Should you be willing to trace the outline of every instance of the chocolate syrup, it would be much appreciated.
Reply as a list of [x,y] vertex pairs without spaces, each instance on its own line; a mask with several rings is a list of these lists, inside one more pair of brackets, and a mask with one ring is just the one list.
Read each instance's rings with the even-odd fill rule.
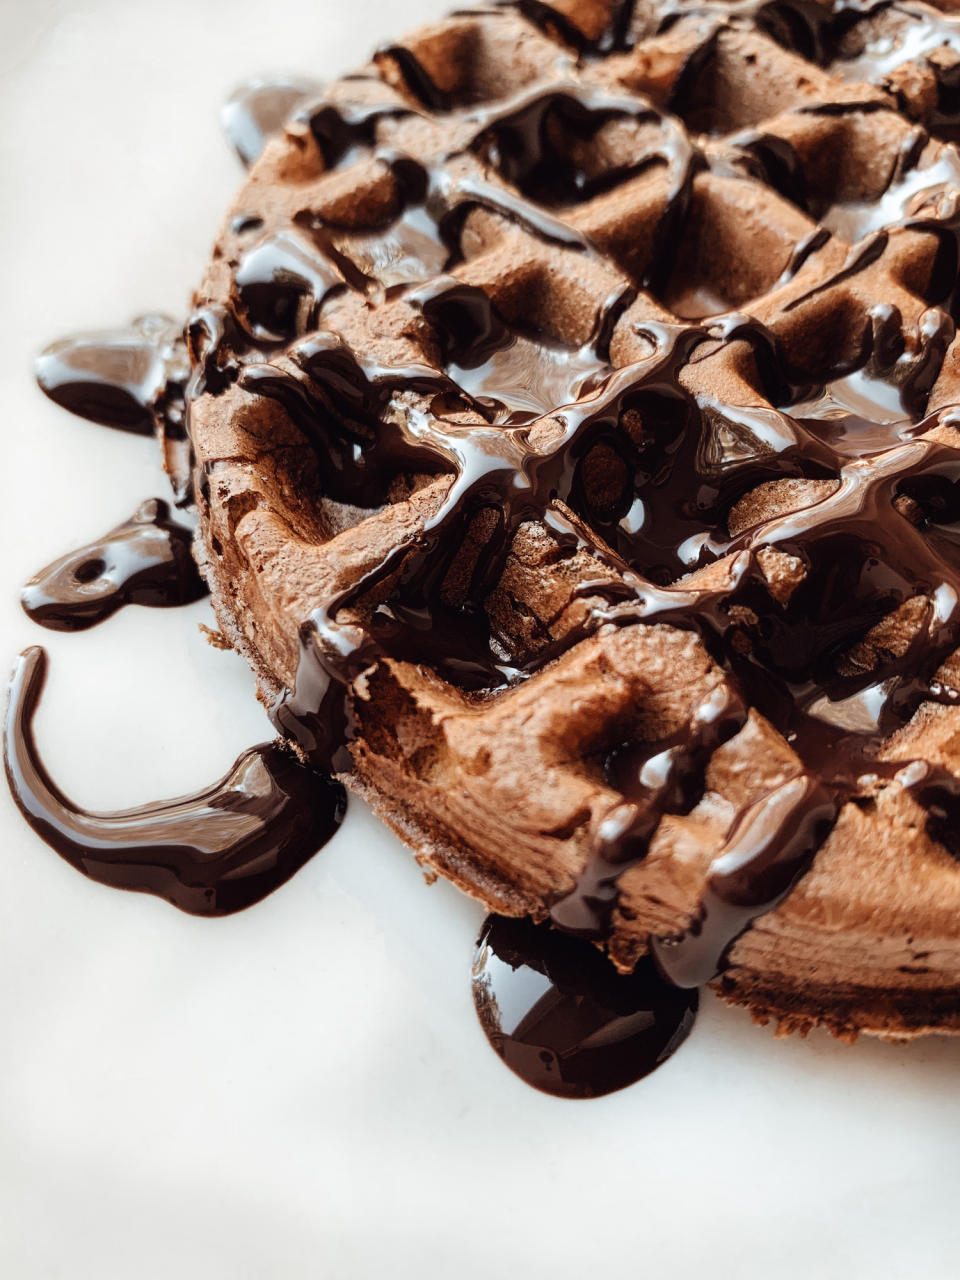
[[55,342],[41,353],[36,362],[36,378],[43,392],[68,411],[93,422],[137,434],[152,434],[165,418],[182,433],[182,394],[188,371],[179,328],[166,317],[150,315],[137,319],[129,328],[81,334]]
[[189,913],[211,916],[228,914],[254,904],[287,880],[331,838],[342,820],[345,804],[343,788],[308,769],[283,745],[268,742],[243,753],[222,781],[195,795],[112,813],[91,813],[76,806],[60,792],[38,759],[31,725],[45,678],[46,656],[42,648],[30,648],[20,657],[13,673],[5,726],[4,752],[8,783],[18,807],[39,836],[80,872],[103,884],[155,894]]
[[162,607],[189,604],[208,593],[191,554],[192,531],[170,519],[169,506],[161,499],[150,499],[141,504],[134,516],[99,539],[57,560],[28,581],[21,595],[22,606],[32,620],[52,630],[77,631],[101,622],[126,603]]
[[237,88],[221,109],[221,123],[243,164],[249,167],[258,159],[270,137],[308,100],[319,96],[323,86],[317,81],[301,78],[286,78],[266,79],[256,78],[246,82]]
[[[553,928],[491,918],[480,942],[473,987],[484,1029],[509,1066],[536,1087],[567,1096],[597,1096],[642,1077],[686,1037],[697,1003],[691,989],[719,974],[749,922],[779,904],[808,867],[846,801],[859,799],[878,777],[905,789],[925,811],[928,831],[959,857],[960,783],[928,762],[885,763],[883,744],[926,701],[960,705],[936,671],[960,644],[960,454],[923,433],[955,418],[955,409],[918,422],[954,329],[960,237],[959,163],[951,155],[921,167],[924,130],[914,130],[879,204],[833,204],[807,189],[799,156],[787,140],[750,128],[718,145],[691,138],[676,118],[699,120],[696,90],[722,22],[753,24],[837,74],[885,81],[884,54],[849,52],[846,35],[865,12],[896,12],[902,50],[920,60],[955,33],[956,21],[909,3],[812,5],[803,0],[744,0],[734,5],[675,0],[651,10],[623,0],[595,38],[539,0],[509,0],[494,11],[517,10],[567,45],[549,79],[493,106],[473,106],[474,85],[448,90],[402,45],[381,52],[398,69],[411,105],[323,103],[300,111],[331,169],[376,157],[393,177],[398,208],[388,225],[368,232],[331,226],[305,209],[295,231],[263,234],[263,210],[249,209],[233,226],[245,239],[229,304],[206,307],[188,325],[193,371],[186,400],[232,388],[279,401],[317,454],[326,498],[372,511],[387,503],[398,474],[448,476],[448,487],[416,540],[396,547],[302,621],[296,686],[279,697],[271,717],[320,770],[350,769],[351,682],[387,656],[423,663],[477,695],[492,697],[534,674],[573,643],[609,628],[662,623],[695,632],[717,665],[721,680],[669,738],[612,742],[599,763],[618,800],[600,823],[578,884],[552,907]],[[8,723],[8,776],[29,822],[71,861],[96,878],[161,893],[187,909],[217,912],[248,904],[292,873],[337,824],[343,795],[274,746],[249,752],[220,786],[200,796],[123,815],[84,815],[57,793],[36,760],[29,728],[44,665],[33,650],[19,668]],[[922,297],[932,305],[907,343],[898,309],[881,300],[865,318],[860,359],[823,370],[826,386],[811,389],[786,367],[773,332],[733,310],[708,282],[673,279],[697,174],[709,168],[726,177],[759,177],[822,223],[797,245],[779,283],[787,283],[839,233],[857,240],[839,267],[786,309],[856,277],[887,252],[897,229],[935,234],[941,248]],[[483,292],[449,274],[464,256],[459,240],[469,211],[481,206],[589,262],[600,255],[568,210],[654,165],[667,167],[668,191],[649,252],[597,315],[592,341],[577,350],[506,322]],[[691,813],[705,795],[708,760],[758,712],[787,740],[798,758],[794,773],[735,815],[707,874],[695,920],[682,935],[652,940],[653,957],[622,979],[588,941],[607,938],[623,871],[642,862],[663,815]],[[40,359],[40,384],[57,402],[97,421],[177,439],[182,344],[133,331],[60,343]],[[585,552],[592,565],[576,590],[590,610],[565,645],[519,654],[485,610],[521,525],[533,520],[550,531],[561,559]],[[669,96],[669,111],[569,80],[572,67],[666,29],[690,13],[713,19]],[[380,365],[314,325],[328,296],[350,288],[374,301],[404,295],[434,331],[438,365]],[[446,172],[458,152],[427,163],[380,144],[401,116],[458,110],[466,129],[457,144],[504,180]],[[773,409],[720,403],[687,390],[682,371],[722,343],[746,345]],[[301,97],[293,83],[247,89],[226,113],[229,132],[248,163]],[[688,323],[644,325],[651,356],[627,368],[610,367],[610,333],[640,288],[652,290]],[[739,501],[772,480],[822,486],[804,508],[730,532]],[[921,596],[924,614],[905,653],[878,652],[869,670],[848,659],[874,625]],[[441,591],[476,516],[497,513],[460,604]],[[926,61],[937,83],[936,133],[960,129],[960,84],[952,72]],[[639,130],[635,163],[593,163],[589,152],[609,126]],[[211,813],[243,814],[250,795],[256,835],[211,832]],[[800,109],[823,115],[888,109],[867,98]],[[766,576],[771,551],[801,570],[784,591]],[[380,598],[367,624],[337,616],[377,591]],[[726,580],[706,587],[685,575],[724,561]],[[888,405],[870,398],[887,380],[897,382]],[[556,429],[538,437],[531,425],[546,415]],[[160,851],[187,828],[174,860]],[[267,779],[246,791],[248,770]],[[601,455],[608,481],[593,482]]]
[[609,366],[600,359],[592,345],[578,352],[544,339],[538,340],[517,333],[492,350],[481,363],[468,367],[450,363],[447,371],[453,381],[475,400],[491,405],[501,421],[504,413],[511,422],[535,419],[563,404],[574,403],[609,372]]
[[478,1016],[489,1041],[506,1065],[527,1083],[547,1093],[567,1098],[593,1098],[621,1089],[639,1081],[674,1054],[692,1029],[698,1002],[698,992],[676,988],[661,977],[650,959],[641,960],[632,974],[620,976],[597,948],[532,921],[490,916],[483,926],[472,965],[472,987]]
[[718,857],[711,864],[698,918],[691,929],[677,938],[655,939],[652,952],[664,975],[679,988],[694,988],[712,980],[722,969],[731,944],[755,917],[776,907],[806,870],[836,819],[837,803],[827,788],[811,775],[799,774],[744,811],[736,821]]
[[233,276],[237,314],[254,338],[271,343],[285,340],[308,329],[318,307],[333,290],[343,286],[343,276],[336,267],[297,236],[288,233],[266,237],[244,253]]

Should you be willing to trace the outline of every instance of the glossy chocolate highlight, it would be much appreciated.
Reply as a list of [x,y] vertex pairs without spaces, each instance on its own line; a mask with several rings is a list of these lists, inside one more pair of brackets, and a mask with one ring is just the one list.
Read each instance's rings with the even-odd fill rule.
[[83,630],[106,619],[125,604],[165,607],[186,605],[208,594],[191,554],[192,530],[170,519],[169,505],[161,499],[150,499],[141,504],[134,515],[101,538],[57,560],[29,580],[21,595],[21,605],[34,622],[53,630],[70,631]]
[[682,991],[664,980],[650,959],[641,960],[632,974],[619,976],[597,948],[532,921],[489,916],[482,929],[472,965],[473,996],[480,1022],[491,1044],[507,1066],[526,1083],[555,1096],[580,1099],[598,1097],[633,1084],[664,1063],[678,1049],[692,1029],[698,1004],[697,991]]

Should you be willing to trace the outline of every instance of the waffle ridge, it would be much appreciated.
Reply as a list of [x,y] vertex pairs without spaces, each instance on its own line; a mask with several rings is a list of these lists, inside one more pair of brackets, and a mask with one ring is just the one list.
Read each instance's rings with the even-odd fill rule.
[[[960,765],[954,687],[960,668],[934,592],[946,542],[917,512],[932,484],[952,475],[960,385],[954,323],[960,207],[960,156],[950,139],[960,29],[947,13],[919,4],[630,4],[615,0],[532,0],[461,11],[393,46],[301,108],[255,164],[223,228],[191,319],[188,414],[200,524],[197,548],[224,634],[247,656],[283,732],[329,761],[412,847],[420,860],[500,912],[547,917],[598,937],[625,970],[658,939],[663,955],[701,932],[706,890],[746,816],[799,789],[820,835],[812,865],[734,932],[715,985],[724,997],[791,1031],[822,1023],[842,1035],[960,1031],[960,867],[938,824]],[[893,731],[879,730],[875,768],[830,811],[791,737],[745,693],[736,665],[771,643],[762,626],[829,577],[831,545],[856,524],[863,492],[900,512],[895,538],[877,534],[877,559],[897,582],[855,634],[850,625],[811,657],[857,693],[872,669],[891,689],[923,638],[937,659]],[[893,386],[914,423],[864,455],[812,434],[792,408],[853,373]],[[633,744],[682,771],[650,812],[620,777],[636,766]],[[306,712],[330,701],[331,683],[348,689],[336,742]],[[679,516],[658,493],[682,467],[699,482]],[[873,84],[858,77],[865,49],[891,48]],[[902,770],[919,758],[939,772],[918,789]]]

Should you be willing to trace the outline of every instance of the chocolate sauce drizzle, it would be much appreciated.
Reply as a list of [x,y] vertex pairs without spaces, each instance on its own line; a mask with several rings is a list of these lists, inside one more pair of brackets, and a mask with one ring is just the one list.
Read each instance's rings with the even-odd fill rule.
[[31,725],[45,678],[46,654],[36,646],[23,653],[14,671],[5,726],[4,754],[8,783],[18,807],[37,834],[77,870],[104,885],[152,893],[193,914],[211,916],[230,914],[257,902],[291,877],[335,832],[346,808],[341,785],[319,778],[280,743],[266,743],[244,752],[221,782],[198,794],[113,813],[93,813],[77,807],[60,792],[38,758]]
[[133,517],[97,540],[48,565],[25,585],[21,597],[22,606],[33,621],[52,630],[79,631],[101,622],[125,604],[165,607],[189,604],[208,593],[191,554],[192,530],[172,520],[166,501],[151,498],[140,505]]
[[[387,656],[421,662],[481,696],[494,697],[534,674],[571,645],[605,629],[663,623],[697,633],[724,678],[671,739],[616,743],[602,765],[620,799],[600,825],[580,883],[551,909],[555,928],[491,919],[480,942],[473,984],[483,1026],[508,1065],[537,1087],[568,1096],[595,1096],[639,1078],[675,1049],[691,1028],[698,985],[717,976],[749,921],[779,904],[808,867],[844,805],[888,784],[906,789],[926,811],[929,832],[960,858],[960,782],[925,761],[885,762],[883,742],[925,702],[960,703],[941,667],[960,646],[960,452],[927,433],[960,420],[955,409],[919,420],[953,331],[960,246],[959,158],[933,173],[916,168],[927,135],[918,126],[891,179],[900,214],[893,227],[865,207],[825,208],[788,141],[751,129],[711,147],[651,104],[577,84],[573,70],[695,13],[713,19],[667,106],[690,125],[690,93],[712,54],[720,24],[747,22],[838,74],[885,83],[845,41],[865,13],[897,12],[906,44],[937,78],[936,135],[947,137],[960,126],[960,77],[925,57],[943,39],[957,46],[956,22],[918,4],[690,3],[660,5],[657,18],[626,0],[595,39],[538,0],[509,0],[491,14],[517,10],[564,44],[551,80],[487,108],[440,86],[408,47],[390,46],[377,59],[398,69],[409,103],[302,106],[297,85],[257,86],[234,99],[226,124],[243,159],[254,159],[270,129],[298,105],[329,170],[376,157],[391,173],[400,209],[390,225],[359,235],[304,213],[296,229],[270,230],[268,212],[250,208],[231,228],[241,237],[230,307],[208,307],[187,326],[193,371],[185,393],[179,344],[142,330],[59,343],[42,356],[37,373],[47,395],[94,420],[183,442],[182,403],[232,387],[280,402],[318,455],[325,497],[371,511],[385,504],[398,473],[448,477],[448,489],[415,541],[402,544],[303,620],[296,685],[277,700],[271,718],[319,770],[350,770],[351,682]],[[866,318],[861,358],[822,371],[830,387],[809,387],[786,365],[773,332],[704,292],[684,315],[722,314],[709,324],[645,324],[650,357],[622,369],[610,367],[610,333],[639,290],[663,291],[680,251],[697,174],[761,179],[823,224],[798,245],[780,283],[788,282],[831,242],[831,227],[859,237],[842,266],[791,307],[871,267],[898,229],[933,233],[942,248],[923,297],[932,305],[909,352],[897,310],[880,302]],[[337,826],[344,798],[277,746],[254,749],[218,787],[199,796],[121,815],[86,815],[60,796],[37,761],[29,726],[44,672],[40,651],[29,651],[18,668],[7,726],[8,777],[28,821],[67,858],[94,877],[159,893],[189,910],[217,913],[249,904],[294,871]],[[481,206],[590,261],[601,256],[566,211],[651,166],[667,167],[667,195],[648,258],[601,309],[592,342],[573,352],[545,333],[509,325],[482,291],[452,276],[468,211]],[[796,771],[735,817],[708,872],[696,919],[679,937],[658,938],[632,978],[620,978],[587,940],[605,940],[624,870],[641,862],[663,814],[688,814],[704,796],[709,758],[760,713],[796,752]],[[484,610],[521,524],[543,523],[564,559],[586,552],[593,566],[577,589],[592,609],[564,644],[521,655]],[[378,365],[318,326],[327,299],[348,289],[377,301],[403,293],[434,329],[443,367]],[[464,148],[501,180],[447,174],[454,153],[427,164],[380,141],[404,115],[456,111],[473,132]],[[770,408],[721,404],[686,390],[681,371],[723,343],[749,343]],[[806,507],[729,534],[731,512],[760,485],[775,480],[826,483]],[[868,667],[847,660],[876,624],[918,599],[922,615],[905,653],[878,652]],[[440,589],[477,514],[497,513],[462,605],[448,604]],[[610,122],[643,130],[643,146],[628,166],[591,168],[583,157]],[[904,414],[849,408],[856,371],[869,363],[870,377],[896,379]],[[600,451],[620,470],[620,492],[599,501],[590,484],[590,461]],[[771,552],[800,569],[788,591],[773,591],[766,567]],[[889,109],[868,98],[800,109],[821,114]],[[706,587],[685,576],[723,560],[725,577]],[[644,424],[639,440],[622,425],[631,418]],[[534,430],[548,416],[553,434]]]
[[[423,662],[462,685],[494,695],[543,667],[556,653],[549,645],[531,658],[517,657],[482,608],[521,524],[538,519],[552,531],[562,554],[587,550],[598,569],[581,587],[583,597],[608,598],[564,647],[603,628],[664,623],[696,631],[725,674],[725,685],[671,742],[626,742],[609,754],[605,773],[624,799],[601,826],[589,865],[572,895],[553,905],[553,923],[589,938],[605,938],[622,871],[641,860],[663,813],[688,813],[703,795],[709,757],[758,711],[782,733],[800,758],[796,773],[735,819],[707,878],[698,918],[684,936],[656,941],[655,958],[672,982],[687,987],[713,978],[748,922],[783,900],[833,826],[841,805],[881,776],[922,796],[955,794],[953,780],[922,764],[927,791],[878,758],[884,739],[927,699],[953,705],[960,696],[935,676],[960,643],[960,587],[955,530],[956,450],[922,437],[951,414],[919,422],[874,422],[789,379],[772,334],[747,316],[728,315],[714,327],[647,324],[650,359],[617,371],[603,365],[609,316],[598,321],[593,380],[554,397],[551,442],[530,444],[535,413],[497,395],[510,380],[494,359],[523,342],[550,346],[543,334],[511,332],[483,293],[442,273],[425,286],[408,285],[408,296],[435,328],[444,368],[376,366],[330,335],[290,322],[283,362],[239,363],[243,389],[279,400],[319,455],[326,497],[372,510],[386,501],[391,478],[403,471],[451,476],[448,491],[415,543],[403,545],[304,620],[297,683],[273,709],[274,720],[321,768],[349,769],[349,686],[362,671],[389,655]],[[670,272],[697,171],[730,162],[700,149],[656,109],[560,80],[481,110],[440,90],[409,49],[393,47],[381,54],[398,65],[410,94],[431,112],[461,108],[476,128],[471,147],[520,194],[471,178],[445,190],[441,174],[405,155],[401,187],[433,217],[447,272],[457,262],[459,229],[466,208],[482,203],[553,243],[593,256],[591,243],[554,212],[630,175],[628,170],[589,173],[573,147],[557,149],[558,135],[588,140],[612,119],[631,118],[658,129],[660,140],[636,165],[666,164],[672,176],[650,263],[635,284],[656,290]],[[803,413],[715,404],[684,390],[680,371],[716,338],[749,342],[777,405],[805,401]],[[954,329],[947,314],[929,311],[921,349],[905,372],[899,314],[879,306],[862,353],[876,377],[896,373],[905,407],[921,407]],[[797,512],[727,536],[728,518],[740,499],[768,481],[827,481],[833,492]],[[908,655],[880,655],[871,669],[850,671],[839,661],[883,619],[918,596],[928,604]],[[475,515],[495,509],[498,525],[479,555],[466,605],[452,610],[439,591]],[[955,293],[957,220],[945,205],[936,213],[904,214],[902,226],[932,231],[955,251],[942,255],[928,293],[943,301]],[[739,171],[772,180],[775,159],[802,208],[809,204],[789,155],[772,140],[743,135]],[[601,446],[619,457],[624,477],[621,499],[601,511],[591,497],[584,462]],[[834,273],[791,307],[867,269],[885,251],[890,228],[869,234]],[[801,579],[785,598],[771,591],[762,555],[773,550],[802,567]],[[723,588],[687,586],[682,576],[723,559],[729,568]],[[796,250],[788,279],[831,239],[822,227]],[[630,5],[594,49],[629,43]],[[825,61],[839,38],[819,25],[810,37]],[[620,424],[632,413],[644,422],[641,443],[628,439]],[[764,13],[792,22],[803,6],[763,6]],[[525,16],[563,26],[544,6],[523,4]],[[373,592],[382,596],[368,625],[356,620]],[[689,12],[719,12],[711,5],[674,7],[662,21]],[[816,110],[876,110],[870,100]],[[373,135],[366,148],[399,171]],[[335,108],[326,106],[325,130],[336,137]],[[443,407],[452,403],[471,421],[451,421]],[[611,299],[609,315],[620,314],[630,294]],[[755,5],[737,7],[733,17],[757,17]],[[579,40],[579,57],[591,57],[591,42]],[[342,154],[358,159],[357,135]],[[388,412],[403,397],[405,415]]]

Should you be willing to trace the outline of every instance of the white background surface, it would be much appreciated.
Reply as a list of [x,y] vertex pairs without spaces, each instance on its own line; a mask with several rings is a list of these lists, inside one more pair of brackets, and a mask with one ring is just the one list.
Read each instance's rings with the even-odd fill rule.
[[[0,810],[0,1276],[80,1280],[358,1277],[559,1280],[574,1276],[955,1278],[960,1246],[960,1043],[841,1046],[822,1036],[780,1043],[708,996],[692,1038],[668,1066],[634,1089],[589,1104],[554,1101],[521,1085],[488,1049],[473,1012],[467,970],[481,911],[443,884],[427,890],[410,856],[355,802],[337,839],[273,898],[232,919],[197,921],[149,897],[115,892],[85,881],[27,830],[3,790]],[[129,515],[142,498],[166,493],[151,443],[73,420],[33,388],[30,359],[47,340],[154,308],[182,314],[240,170],[219,132],[218,106],[244,75],[293,70],[327,77],[356,63],[377,43],[443,11],[443,0],[272,0],[67,3],[0,1],[0,424],[3,435],[0,664],[28,643],[46,643],[53,663],[37,732],[52,772],[69,794],[90,807],[119,807],[195,789],[221,775],[241,749],[270,735],[242,660],[209,649],[196,629],[209,605],[170,611],[126,610],[98,629],[74,636],[40,632],[18,611],[17,588],[36,568]]]

